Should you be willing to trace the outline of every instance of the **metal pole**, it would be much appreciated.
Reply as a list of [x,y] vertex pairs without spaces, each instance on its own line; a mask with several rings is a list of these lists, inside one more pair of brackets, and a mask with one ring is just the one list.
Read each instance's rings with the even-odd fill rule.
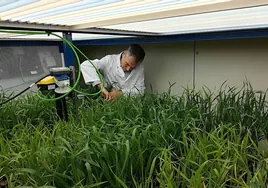
[[[79,119],[78,111],[77,98],[77,94],[76,92],[72,92],[73,102],[73,115],[74,113],[76,123],[78,123]],[[71,86],[73,86],[76,81],[76,75],[75,68],[76,67],[72,66],[70,67],[72,72],[71,71],[71,76],[70,78],[71,82]]]
[[[60,118],[61,119],[65,121],[68,121],[68,114],[66,102],[66,98],[64,97],[58,100],[56,100],[56,105],[57,113]],[[55,91],[55,97],[59,97],[63,94],[56,93]]]

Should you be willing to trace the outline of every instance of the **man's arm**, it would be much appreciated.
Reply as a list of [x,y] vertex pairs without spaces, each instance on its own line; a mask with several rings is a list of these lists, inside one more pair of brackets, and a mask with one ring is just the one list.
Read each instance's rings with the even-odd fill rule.
[[111,99],[111,97],[109,93],[104,86],[101,85],[101,82],[98,74],[97,73],[96,69],[100,71],[103,71],[108,62],[107,61],[107,57],[105,57],[99,60],[97,59],[90,61],[94,64],[93,65],[88,61],[84,61],[81,65],[81,71],[83,75],[85,83],[88,84],[90,84],[95,87],[96,86],[100,89],[102,90],[102,96],[103,96],[105,101],[110,101]]
[[[86,84],[92,84],[94,86],[101,83],[99,76],[96,70],[103,71],[105,66],[106,64],[107,66],[106,59],[105,57],[101,59],[90,60],[94,64],[92,65],[88,60],[83,62],[81,65],[81,70],[84,80]],[[96,66],[96,69],[95,68]]]
[[101,94],[104,98],[105,101],[111,101],[112,100],[112,96],[110,94],[107,90],[107,89],[103,87],[104,88],[100,88],[102,87],[101,84],[97,84],[97,86],[96,84],[97,88],[101,90],[102,89],[102,93]]

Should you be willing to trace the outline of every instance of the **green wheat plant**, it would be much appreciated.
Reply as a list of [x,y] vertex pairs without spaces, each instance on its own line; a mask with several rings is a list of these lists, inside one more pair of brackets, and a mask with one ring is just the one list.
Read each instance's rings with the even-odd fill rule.
[[199,91],[186,88],[181,96],[172,96],[169,92],[161,94],[150,93],[132,98],[123,96],[113,103],[106,103],[100,97],[92,98],[86,97],[78,101],[77,113],[73,112],[72,101],[68,99],[69,121],[61,121],[56,114],[55,103],[42,101],[34,95],[27,95],[0,107],[0,184],[3,177],[7,180],[8,187],[28,186],[37,187],[45,186],[56,187],[121,187],[125,188],[132,187],[142,188],[187,187],[263,187],[267,186],[268,163],[267,162],[268,154],[265,149],[265,144],[260,145],[260,138],[267,141],[267,102],[265,93],[256,93],[250,85],[245,84],[242,89],[223,85],[219,92],[213,92],[205,87]]

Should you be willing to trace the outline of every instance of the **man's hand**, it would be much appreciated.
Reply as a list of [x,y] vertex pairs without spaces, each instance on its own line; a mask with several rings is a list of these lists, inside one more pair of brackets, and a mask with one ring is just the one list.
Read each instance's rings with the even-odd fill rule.
[[121,94],[122,96],[122,92],[120,90],[112,89],[113,90],[109,93],[112,101],[113,101],[119,97]]
[[101,84],[98,84],[97,86],[99,89],[102,89],[101,95],[104,97],[104,101],[111,101],[112,99],[109,92],[108,92],[106,88],[103,87],[101,88]]
[[[108,92],[106,88],[103,87],[102,89],[102,93],[100,94],[104,97],[104,101],[108,101],[107,102],[116,100],[121,94],[122,96],[122,91],[118,90],[117,90],[113,88],[111,92]],[[100,90],[101,88],[101,84],[98,84],[97,86]]]
[[108,101],[108,102],[112,100],[112,98],[109,92],[104,88],[102,90],[102,96],[104,97],[104,101]]

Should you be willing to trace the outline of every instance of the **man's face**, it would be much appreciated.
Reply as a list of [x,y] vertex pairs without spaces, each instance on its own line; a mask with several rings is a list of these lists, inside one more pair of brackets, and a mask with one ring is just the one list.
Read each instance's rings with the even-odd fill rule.
[[128,51],[124,51],[122,55],[121,64],[121,66],[124,72],[129,72],[136,67],[139,62],[137,62],[135,57],[133,56],[129,56],[127,52]]

